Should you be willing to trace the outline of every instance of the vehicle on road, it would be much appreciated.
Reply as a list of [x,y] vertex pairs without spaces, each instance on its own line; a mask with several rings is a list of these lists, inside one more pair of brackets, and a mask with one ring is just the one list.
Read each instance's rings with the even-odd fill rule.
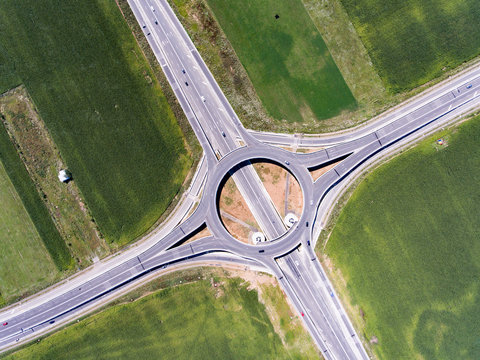
[[285,162],[286,165],[290,165],[290,163],[287,159]]
[[3,325],[4,326],[8,325],[8,322],[4,322]]

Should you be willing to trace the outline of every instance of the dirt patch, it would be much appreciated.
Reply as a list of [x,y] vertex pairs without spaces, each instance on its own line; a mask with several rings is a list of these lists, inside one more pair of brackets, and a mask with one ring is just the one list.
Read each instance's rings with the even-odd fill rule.
[[339,161],[314,170],[310,171],[310,173],[314,181],[315,181],[321,177],[324,174],[341,162],[342,160]]
[[237,239],[243,242],[250,243],[249,238],[250,228],[241,224],[244,223],[256,229],[260,229],[245,200],[240,193],[232,178],[230,176],[221,191],[220,198],[220,210],[240,221],[233,221],[232,219],[225,216],[220,216],[227,230]]
[[264,185],[266,190],[270,196],[277,210],[283,218],[285,215],[285,196],[287,171],[283,168],[277,165],[269,163],[255,163],[253,165]]
[[248,290],[257,290],[259,296],[260,302],[262,299],[262,286],[278,286],[278,283],[275,277],[271,276],[267,274],[253,271],[229,270],[229,277],[238,277],[249,283]]
[[227,229],[233,237],[234,237],[238,240],[245,243],[251,244],[252,242],[250,238],[254,231],[253,231],[248,227],[240,223],[225,217],[221,217]]
[[289,186],[288,203],[288,211],[293,213],[299,217],[301,216],[303,209],[303,194],[299,184],[293,176],[290,176]]
[[34,106],[25,88],[21,86],[8,92],[0,98],[0,113],[1,119],[25,166],[48,210],[53,219],[55,225],[81,267],[88,266],[93,258],[106,256],[111,250],[102,238],[93,218],[74,180],[66,184],[59,181],[57,176],[59,170],[67,168],[47,129]]

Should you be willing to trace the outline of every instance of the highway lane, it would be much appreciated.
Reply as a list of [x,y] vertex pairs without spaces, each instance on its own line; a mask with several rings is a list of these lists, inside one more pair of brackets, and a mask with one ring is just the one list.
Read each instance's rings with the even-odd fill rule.
[[[433,122],[437,122],[477,99],[477,84],[466,84],[466,89],[461,88],[456,95],[439,98],[436,106],[414,113],[411,120],[379,126],[373,132],[350,135],[354,141],[340,147],[333,147],[312,157],[314,161],[305,161],[303,156],[252,142],[245,147],[233,149],[219,160],[207,154],[212,145],[198,123],[193,123],[205,138],[202,143],[206,152],[208,168],[206,175],[204,195],[196,211],[183,223],[145,252],[127,261],[89,281],[25,312],[6,318],[11,326],[0,330],[0,348],[8,343],[24,329],[39,329],[50,326],[49,321],[69,316],[78,309],[89,306],[130,281],[135,281],[135,274],[153,266],[181,260],[189,262],[199,253],[213,251],[234,253],[264,266],[278,274],[278,265],[272,263],[273,258],[293,257],[291,250],[296,248],[300,242],[311,241],[311,229],[317,215],[314,210],[329,191],[337,186],[356,168],[396,142],[404,140]],[[218,220],[215,198],[218,184],[229,169],[251,158],[266,158],[280,163],[291,162],[287,167],[298,178],[304,192],[306,208],[298,224],[280,239],[260,246],[248,246],[232,239]],[[322,334],[332,333],[325,343],[330,354],[355,354],[363,348],[359,342],[352,343],[343,330],[353,330],[342,307],[332,306],[322,295],[322,287],[315,287],[315,279],[322,276],[321,268],[313,262],[313,268],[308,266],[304,259],[292,258],[287,268],[283,267],[289,279],[298,272],[300,280],[286,282],[285,276],[280,280],[288,295],[299,310],[305,308],[310,310],[304,320],[313,337],[321,349]],[[331,160],[331,156],[338,156],[348,150],[353,152],[347,159],[314,183],[308,173],[307,167],[315,162],[319,164]],[[177,247],[171,247],[186,238],[205,222],[215,237]],[[169,81],[184,100],[187,110],[192,111],[174,76],[170,73]]]
[[441,118],[444,121],[448,121],[450,113],[455,116],[455,111],[471,102],[480,99],[480,76],[469,79],[463,79],[463,83],[458,84],[454,91],[448,91],[417,108],[409,112],[404,111],[402,115],[391,121],[386,124],[376,125],[370,133],[364,134],[360,137],[354,136],[352,140],[346,141],[342,137],[343,141],[334,146],[315,152],[301,155],[300,157],[303,164],[308,167],[318,164],[319,160],[327,159],[331,160],[337,158],[347,155],[360,148],[378,139],[382,146],[390,145],[392,141],[397,141],[401,139],[398,135],[401,131],[405,137],[412,131],[416,131],[432,122]]
[[[348,320],[322,270],[313,252],[308,254],[306,247],[301,245],[295,250],[277,260],[277,264],[286,280],[281,283],[286,292],[291,292],[298,302],[297,307],[306,320],[311,323],[310,327],[316,335],[316,341],[324,356],[333,359],[368,359],[355,331]],[[320,326],[324,323],[328,326]]]
[[[237,148],[249,140],[240,137],[240,133],[247,134],[236,117],[232,118],[229,114],[235,114],[228,103],[217,96],[219,91],[211,88],[211,76],[196,50],[183,29],[168,5],[164,1],[130,1],[130,5],[140,24],[147,35],[147,39],[172,86],[174,91],[182,93],[182,97],[186,99],[185,103],[180,102],[186,113],[188,119],[201,128],[197,131],[205,136],[215,156],[220,157]],[[233,178],[239,190],[267,238],[273,239],[279,237],[286,229],[282,219],[265,189],[258,175],[252,166],[246,166],[233,174]],[[276,219],[273,223],[270,219]]]
[[211,236],[194,243],[181,246],[172,251],[158,255],[142,261],[137,257],[130,260],[96,277],[76,288],[62,294],[38,307],[8,318],[8,326],[0,328],[0,348],[20,338],[31,336],[42,329],[71,316],[74,311],[78,312],[95,301],[100,301],[114,290],[118,290],[131,282],[155,271],[162,271],[173,265],[183,263],[203,261],[227,261],[267,271],[261,263],[248,258],[222,253],[217,245],[219,241]]

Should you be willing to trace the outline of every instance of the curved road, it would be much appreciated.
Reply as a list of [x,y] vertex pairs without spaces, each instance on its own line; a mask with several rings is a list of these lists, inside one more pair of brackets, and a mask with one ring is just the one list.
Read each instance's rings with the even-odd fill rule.
[[[129,0],[130,5],[198,138],[205,152],[205,161],[200,164],[198,173],[191,186],[195,199],[203,188],[203,195],[193,214],[146,249],[125,260],[121,257],[108,260],[114,265],[83,282],[79,278],[69,290],[51,289],[49,299],[39,303],[32,299],[32,306],[25,305],[0,312],[1,321],[9,324],[0,329],[0,349],[4,350],[72,318],[77,314],[154,271],[160,272],[173,264],[195,262],[202,259],[235,262],[265,269],[276,276],[285,292],[299,312],[323,356],[328,359],[368,359],[366,352],[311,247],[314,241],[312,230],[319,215],[318,210],[327,207],[331,190],[339,188],[348,176],[359,169],[367,162],[434,126],[439,126],[461,113],[478,106],[480,102],[480,68],[474,68],[440,85],[434,90],[361,127],[340,134],[314,138],[302,138],[281,134],[262,134],[245,130],[180,23],[165,0]],[[304,197],[304,211],[298,222],[285,233],[285,227],[249,161],[257,159],[268,159],[287,169],[299,181]],[[220,219],[217,198],[222,179],[228,174],[232,174],[254,215],[271,241],[254,246],[238,242],[225,229]],[[319,151],[308,154],[296,154],[263,143],[325,147]],[[344,160],[314,182],[308,170],[343,158]],[[205,224],[213,235],[193,242],[184,243]],[[188,198],[180,207],[179,214],[186,214],[193,206],[194,198]]]

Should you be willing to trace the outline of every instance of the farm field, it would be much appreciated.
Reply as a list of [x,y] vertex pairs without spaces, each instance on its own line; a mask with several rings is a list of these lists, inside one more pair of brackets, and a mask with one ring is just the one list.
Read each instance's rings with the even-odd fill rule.
[[[175,287],[153,292],[132,302],[131,295],[127,296],[129,301],[109,308],[60,331],[11,355],[5,359],[63,359],[67,352],[70,358],[81,359],[145,359],[149,358],[176,359],[290,359],[312,358],[316,353],[297,318],[288,322],[296,325],[281,325],[290,332],[285,347],[270,320],[265,305],[259,302],[257,290],[248,290],[249,284],[238,278],[224,278],[215,276],[192,283],[180,285],[177,279]],[[274,291],[274,287],[263,284],[263,291],[267,292],[267,306],[271,306],[270,300],[277,300],[280,293],[280,317],[290,319],[282,306],[287,305],[280,290]]]
[[42,241],[32,221],[1,162],[0,163],[0,210],[0,307],[6,302],[39,286],[45,285],[52,281],[58,273],[57,269]]
[[[366,337],[379,359],[480,359],[480,344],[478,340],[478,325],[480,321],[480,223],[479,219],[480,207],[480,116],[455,128],[446,130],[424,141],[418,146],[383,165],[368,176],[358,187],[341,213],[326,246],[327,261],[334,264],[333,274],[343,278],[347,285],[345,290],[341,280],[339,288],[351,301],[353,319]],[[435,143],[440,137],[444,140],[443,146]]]
[[[27,212],[36,229],[36,232],[40,237],[53,262],[58,270],[66,270],[72,268],[74,261],[65,243],[59,234],[44,204],[19,156],[6,131],[2,123],[0,123],[0,161],[3,165],[4,169],[15,189],[18,196],[17,200]],[[12,243],[8,246],[14,247],[18,245],[14,250],[11,247],[10,251],[17,252],[17,256],[22,257],[25,245],[21,245],[29,239],[24,239],[19,242]],[[8,211],[8,207],[0,203],[3,211]],[[24,284],[18,283],[17,286],[19,290],[23,288]],[[24,261],[34,261],[28,255]],[[11,276],[15,276],[11,268],[4,271],[12,271]],[[38,255],[42,254],[44,250],[39,250]],[[43,271],[39,269],[39,276]],[[28,249],[26,253],[31,253]],[[3,267],[3,261],[0,265]]]
[[[260,1],[249,0],[240,2],[236,1],[208,0],[207,2],[236,52],[268,113],[275,119],[290,122],[310,122],[327,118],[337,115],[343,110],[355,108],[356,102],[331,56],[320,34],[313,24],[300,0],[281,2],[272,0]],[[280,16],[277,20],[274,15]]]
[[480,3],[475,0],[465,0],[461,1],[443,0],[428,1],[420,0],[397,1],[379,0],[341,0],[365,46],[376,68],[387,88],[394,92],[400,92],[414,88],[440,75],[445,71],[456,67],[480,54],[480,30],[478,26],[480,19]]
[[[21,2],[8,0],[2,2],[0,9],[0,47],[6,49],[15,69],[17,78],[25,85],[82,193],[104,237],[114,247],[127,243],[147,231],[165,210],[179,190],[191,164],[191,159],[185,147],[183,135],[157,81],[148,66],[115,2],[104,0],[89,0],[78,2],[39,1],[29,0]],[[7,85],[0,83],[1,90]]]

